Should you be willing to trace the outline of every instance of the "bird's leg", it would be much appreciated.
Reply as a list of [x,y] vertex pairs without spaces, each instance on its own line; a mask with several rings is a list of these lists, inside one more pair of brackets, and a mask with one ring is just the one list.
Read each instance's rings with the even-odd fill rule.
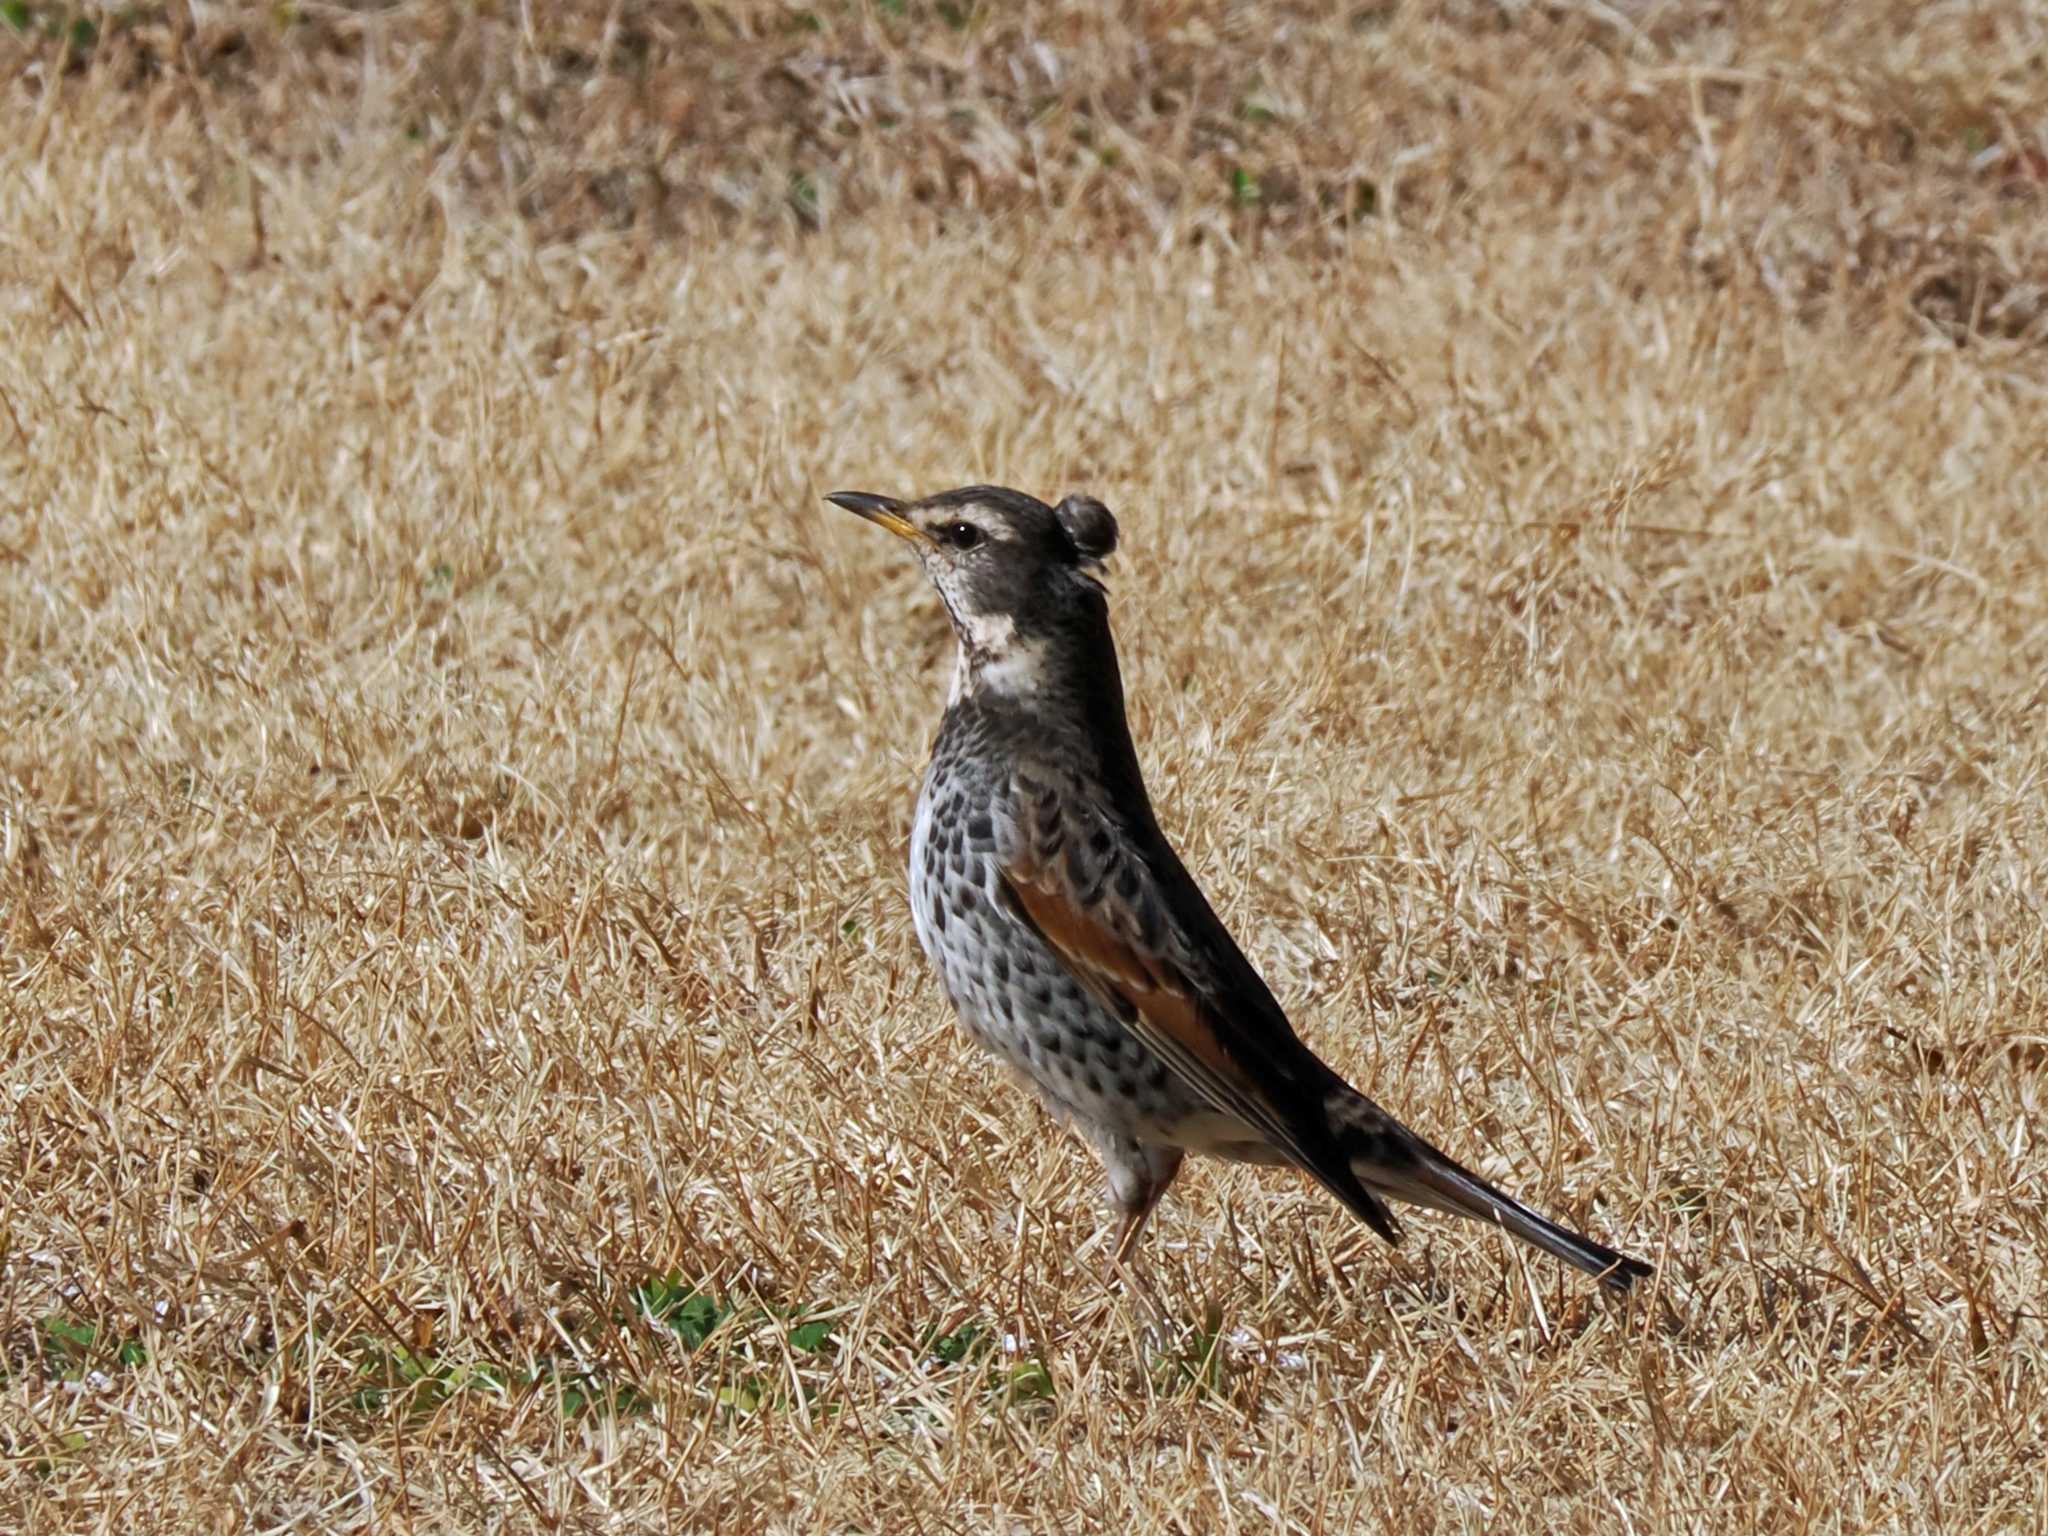
[[1125,1210],[1120,1214],[1115,1242],[1105,1263],[1106,1279],[1122,1278],[1131,1294],[1140,1302],[1149,1315],[1148,1320],[1156,1324],[1163,1322],[1163,1312],[1156,1292],[1135,1256],[1137,1242],[1152,1207],[1148,1206],[1140,1210]]
[[1135,1255],[1145,1224],[1180,1167],[1184,1155],[1177,1149],[1122,1142],[1111,1152],[1106,1148],[1105,1162],[1109,1170],[1111,1191],[1119,1210],[1116,1238],[1106,1264],[1108,1278],[1121,1277],[1155,1333],[1163,1333],[1166,1318],[1156,1293]]

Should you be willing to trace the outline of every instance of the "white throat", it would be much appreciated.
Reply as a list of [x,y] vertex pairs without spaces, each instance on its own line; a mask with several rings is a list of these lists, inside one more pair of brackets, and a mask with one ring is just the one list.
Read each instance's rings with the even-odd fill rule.
[[975,615],[959,620],[960,640],[950,700],[959,700],[973,683],[983,690],[1024,695],[1037,689],[1044,675],[1045,647],[1043,640],[1019,640],[1014,620],[1006,615]]

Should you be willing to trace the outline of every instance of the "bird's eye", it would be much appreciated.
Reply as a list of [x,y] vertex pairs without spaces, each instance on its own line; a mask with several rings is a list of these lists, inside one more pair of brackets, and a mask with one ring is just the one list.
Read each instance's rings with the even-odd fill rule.
[[955,522],[942,529],[942,536],[947,543],[957,550],[966,550],[974,548],[983,541],[984,535],[981,529],[971,523],[963,522]]

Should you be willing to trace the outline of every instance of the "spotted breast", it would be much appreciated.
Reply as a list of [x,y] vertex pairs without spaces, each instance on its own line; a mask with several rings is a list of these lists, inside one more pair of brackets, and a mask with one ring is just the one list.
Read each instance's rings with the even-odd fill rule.
[[1085,1131],[1149,1142],[1178,1142],[1188,1121],[1201,1117],[1206,1106],[1096,1000],[1038,934],[1014,912],[998,873],[998,840],[1017,814],[1015,784],[986,750],[987,725],[970,702],[949,709],[918,800],[911,841],[910,886],[915,929],[965,1030],[1035,1089],[1050,1107]]

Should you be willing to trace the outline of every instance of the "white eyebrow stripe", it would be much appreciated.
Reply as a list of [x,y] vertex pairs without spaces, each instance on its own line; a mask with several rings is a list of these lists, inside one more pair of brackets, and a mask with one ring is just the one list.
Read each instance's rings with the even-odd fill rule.
[[1015,528],[1008,518],[998,511],[978,505],[964,509],[953,509],[934,515],[935,520],[920,525],[927,533],[935,536],[954,524],[965,523],[974,527],[986,537],[994,541],[1016,544],[1022,543]]

